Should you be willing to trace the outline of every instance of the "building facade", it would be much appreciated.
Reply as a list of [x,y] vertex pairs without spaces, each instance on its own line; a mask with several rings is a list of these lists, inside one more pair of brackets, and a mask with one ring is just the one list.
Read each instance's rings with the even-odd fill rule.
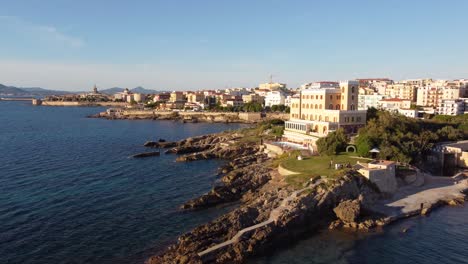
[[290,121],[285,122],[285,129],[284,136],[285,140],[302,144],[306,144],[314,147],[317,139],[326,136],[329,132],[337,130],[339,128],[343,128],[346,133],[356,133],[359,128],[365,125],[366,121],[366,110],[358,110],[358,81],[344,81],[339,83],[339,87],[335,88],[327,88],[309,89],[301,91],[298,97],[292,97],[291,104]]
[[358,110],[366,110],[369,108],[378,108],[379,106],[379,101],[386,98],[386,96],[384,95],[378,94],[374,93],[376,94],[359,94],[358,97]]
[[265,101],[265,105],[266,107],[270,107],[276,105],[285,105],[285,101],[286,97],[284,93],[280,91],[271,91],[266,94]]
[[445,99],[444,101],[443,99],[441,104],[437,109],[437,113],[441,115],[452,115],[452,116],[456,115],[460,115],[464,114],[466,106],[464,100],[460,99]]

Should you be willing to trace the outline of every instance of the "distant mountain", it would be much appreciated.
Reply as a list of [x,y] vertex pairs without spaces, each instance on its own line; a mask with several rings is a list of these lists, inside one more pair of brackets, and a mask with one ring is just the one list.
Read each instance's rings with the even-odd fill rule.
[[70,94],[73,92],[64,91],[50,90],[42,88],[37,87],[27,88],[20,88],[12,86],[7,86],[0,84],[0,95],[7,96],[35,96],[40,97],[52,95],[59,95]]
[[114,87],[113,88],[103,89],[104,90],[99,90],[99,92],[106,94],[111,95],[121,92],[125,91],[124,90],[124,88]]
[[[146,89],[142,87],[139,86],[129,90],[134,93],[150,94],[154,94],[161,93],[161,91],[154,90],[150,89]],[[112,95],[117,93],[122,92],[126,89],[118,87],[114,87],[112,88],[105,89],[101,90],[98,90],[102,93]]]
[[[24,97],[28,96],[35,97],[42,97],[54,95],[60,95],[73,94],[84,93],[82,92],[75,92],[55,90],[51,90],[38,87],[22,88],[11,86],[7,86],[0,84],[0,96],[19,96]],[[141,87],[137,87],[129,90],[135,93],[154,94],[160,93],[163,91],[159,91],[148,89]],[[100,92],[106,94],[111,95],[122,92],[126,89],[118,87],[114,87],[112,88],[100,90]]]
[[28,92],[19,88],[8,86],[7,86],[0,84],[0,95],[9,96],[27,96],[28,94]]
[[158,91],[150,89],[146,89],[142,87],[138,86],[140,87],[137,87],[130,90],[135,93],[152,94],[160,93],[162,91]]
[[30,88],[19,88],[31,94],[32,95],[42,96],[57,95],[61,95],[77,93],[75,92],[64,91],[56,90],[50,90],[42,88],[37,87],[34,87]]

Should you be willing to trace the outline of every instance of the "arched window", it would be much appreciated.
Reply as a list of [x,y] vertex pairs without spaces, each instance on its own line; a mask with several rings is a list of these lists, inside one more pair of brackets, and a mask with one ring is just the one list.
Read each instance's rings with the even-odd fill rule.
[[316,99],[318,99],[318,95],[316,95]]
[[353,103],[351,106],[351,110],[355,110],[355,107]]
[[322,117],[323,116],[319,115],[319,120],[317,121],[322,121]]
[[317,109],[318,107],[316,103],[314,109]]
[[333,109],[333,104],[329,104],[329,109]]
[[327,128],[325,125],[323,128],[323,134],[326,134],[327,130]]
[[351,99],[354,100],[354,95],[352,95]]
[[351,92],[354,93],[355,91],[355,87],[353,85],[351,88]]
[[320,99],[323,99],[323,97],[324,96],[320,95]]
[[340,110],[340,105],[338,103],[336,106],[336,110]]
[[322,104],[320,104],[319,107],[319,109],[322,109]]
[[334,99],[333,98],[333,95],[330,95],[330,100]]
[[344,110],[344,104],[342,104],[341,107],[342,110]]

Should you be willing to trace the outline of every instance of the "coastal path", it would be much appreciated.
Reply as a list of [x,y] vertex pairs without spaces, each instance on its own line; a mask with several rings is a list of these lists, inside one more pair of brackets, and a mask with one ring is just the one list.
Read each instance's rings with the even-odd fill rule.
[[289,196],[282,200],[279,206],[271,211],[268,219],[255,225],[250,226],[239,231],[235,236],[228,240],[222,243],[210,247],[205,250],[198,253],[199,256],[203,258],[209,257],[210,253],[216,252],[219,250],[239,241],[244,236],[251,233],[260,228],[272,224],[276,224],[283,211],[288,211],[293,208],[289,203],[293,200],[298,197],[299,194],[306,190],[315,188],[319,184],[323,181],[319,180],[311,185],[302,189],[292,192]]

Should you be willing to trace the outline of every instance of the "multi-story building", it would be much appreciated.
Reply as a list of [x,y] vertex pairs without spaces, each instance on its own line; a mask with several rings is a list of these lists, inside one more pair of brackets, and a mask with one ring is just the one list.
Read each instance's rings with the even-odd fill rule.
[[341,81],[338,88],[323,88],[302,90],[298,97],[292,97],[291,104],[290,121],[286,121],[285,126],[284,138],[285,140],[315,147],[315,143],[318,138],[326,136],[330,131],[334,131],[342,127],[346,133],[356,133],[359,128],[365,125],[366,119],[366,110],[358,110],[358,87],[359,83],[356,81]]
[[366,79],[357,79],[357,80],[359,83],[359,87],[363,87],[376,88],[376,86],[384,86],[387,84],[392,84],[393,82],[394,81],[388,78],[368,78]]
[[245,95],[242,95],[242,99],[244,103],[257,103],[264,104],[264,97],[257,94],[249,94]]
[[175,91],[170,94],[170,100],[168,101],[173,102],[177,102],[186,101],[185,94],[184,96],[183,92],[177,91]]
[[442,100],[451,100],[460,98],[461,92],[461,88],[457,86],[452,86],[446,85],[442,90]]
[[411,100],[408,100],[396,98],[386,98],[388,99],[383,99],[378,102],[378,108],[383,110],[392,111],[396,111],[396,112],[400,109],[410,109],[411,107]]
[[246,88],[228,88],[223,92],[229,95],[236,96],[240,96],[245,95],[250,93],[250,90]]
[[444,99],[441,104],[437,109],[437,113],[441,115],[459,115],[464,114],[466,106],[464,100],[460,99]]
[[161,94],[157,94],[153,97],[153,101],[156,102],[166,102],[170,100],[170,93],[159,93]]
[[314,82],[308,83],[301,85],[300,89],[302,90],[309,89],[329,88],[335,88],[339,87],[339,83],[338,82],[328,81],[321,81],[319,82]]
[[417,105],[422,106],[437,107],[440,105],[443,98],[443,91],[442,87],[425,86],[423,87],[418,88],[417,93]]
[[366,110],[373,107],[374,108],[378,108],[379,106],[379,101],[386,98],[386,96],[381,94],[373,93],[375,94],[359,94],[358,97],[358,110]]
[[244,105],[244,103],[241,96],[234,96],[230,98],[225,100],[222,104],[223,107],[240,107]]
[[196,92],[194,93],[190,93],[186,95],[188,104],[189,103],[203,103],[205,96],[203,93]]
[[418,87],[413,84],[409,83],[397,83],[393,84],[389,84],[386,86],[384,94],[388,97],[391,98],[395,98],[411,100],[412,102],[416,102],[417,98],[417,88]]
[[265,98],[265,105],[266,107],[270,107],[274,105],[285,105],[285,103],[286,95],[281,91],[270,91],[272,92],[268,92]]
[[267,83],[259,84],[259,87],[257,87],[261,90],[265,90],[272,91],[282,90],[286,89],[286,84],[282,83],[276,83],[271,82]]

